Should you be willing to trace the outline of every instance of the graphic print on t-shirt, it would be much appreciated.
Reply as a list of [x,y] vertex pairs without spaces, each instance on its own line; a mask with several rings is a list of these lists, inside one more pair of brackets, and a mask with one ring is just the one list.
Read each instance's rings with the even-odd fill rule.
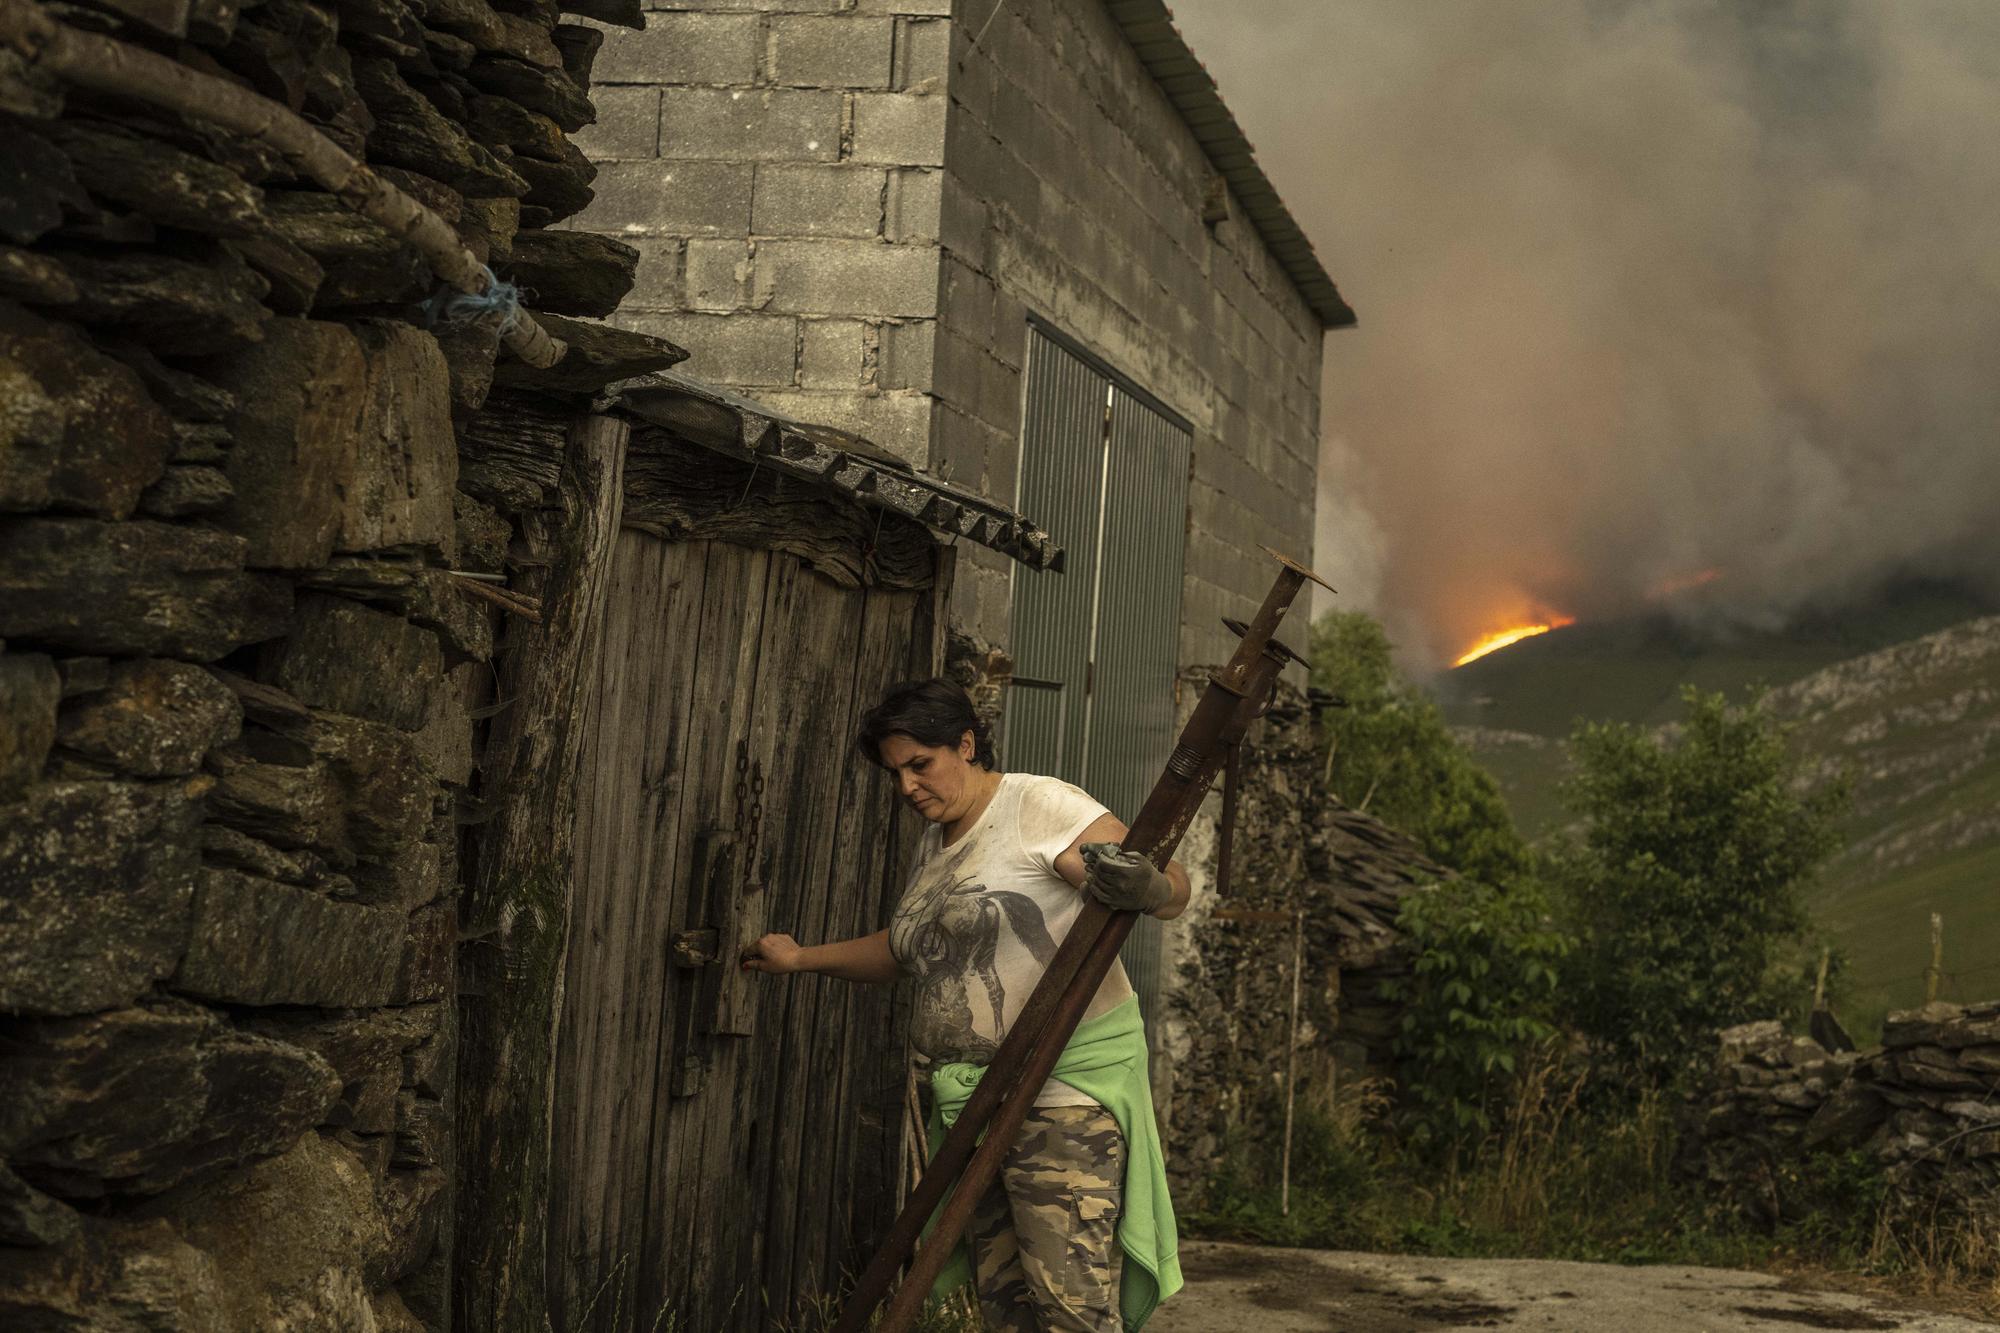
[[[909,1036],[915,1053],[933,1062],[989,1063],[1082,910],[1083,894],[1056,869],[1056,861],[1107,810],[1080,788],[1050,776],[1004,773],[984,812],[948,848],[942,845],[942,829],[934,824],[925,830],[906,889],[890,922],[890,949],[900,968],[916,984]],[[1087,1022],[1133,995],[1122,967],[1114,962],[1083,1017]],[[1037,1106],[1091,1104],[1089,1096],[1051,1077],[1037,1096]]]
[[901,902],[890,926],[893,951],[917,982],[912,1033],[914,1047],[935,1059],[987,1063],[998,1048],[997,1034],[1005,1028],[1006,990],[998,960],[1003,914],[1007,928],[1044,968],[1057,950],[1040,906],[1024,893],[990,889],[975,876],[960,873],[972,848],[970,843],[941,853],[921,870],[918,888]]

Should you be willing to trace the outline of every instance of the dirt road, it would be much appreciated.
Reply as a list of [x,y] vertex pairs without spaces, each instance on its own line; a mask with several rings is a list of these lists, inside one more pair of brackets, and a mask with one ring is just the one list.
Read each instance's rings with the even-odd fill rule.
[[1989,1333],[2000,1325],[1903,1309],[1868,1296],[1799,1290],[1772,1274],[1679,1266],[1627,1267],[1551,1261],[1434,1259],[1191,1242],[1181,1252],[1187,1286],[1149,1321],[1147,1333],[1397,1333],[1449,1329],[1581,1330],[1590,1333],[1784,1333],[1799,1329],[1922,1330],[1928,1333]]

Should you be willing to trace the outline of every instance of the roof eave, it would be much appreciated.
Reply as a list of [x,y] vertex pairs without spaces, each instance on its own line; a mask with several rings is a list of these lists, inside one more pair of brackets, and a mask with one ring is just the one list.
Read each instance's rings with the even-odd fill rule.
[[1162,0],[1104,0],[1105,8],[1143,64],[1193,134],[1214,168],[1245,206],[1248,219],[1278,264],[1326,329],[1353,327],[1358,319],[1319,260],[1310,242],[1255,159],[1254,149],[1223,100],[1212,76],[1194,55]]

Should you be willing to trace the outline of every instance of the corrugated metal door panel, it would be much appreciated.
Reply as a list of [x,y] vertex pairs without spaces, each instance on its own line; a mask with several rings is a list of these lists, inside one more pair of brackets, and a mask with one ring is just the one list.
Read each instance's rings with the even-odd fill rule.
[[1004,765],[1012,770],[1050,774],[1080,782],[1085,720],[1084,702],[1103,495],[1104,423],[1109,381],[1092,367],[1031,328],[1017,508],[1034,516],[1067,552],[1063,575],[1015,570],[1011,612],[1011,642],[1019,684],[1010,689],[1002,740]]
[[[1091,696],[1085,786],[1124,820],[1131,821],[1167,760],[1175,738],[1174,687],[1183,582],[1187,492],[1192,441],[1190,432],[1119,388],[1112,389],[1095,644],[1095,687]],[[1120,953],[1151,1031],[1160,988],[1161,924],[1147,917],[1138,923]]]
[[1136,813],[1171,750],[1174,738],[1173,688],[1183,581],[1187,479],[1191,440],[1189,433],[1115,387],[1112,392],[1095,642],[1095,676],[1084,770],[1092,792],[1128,822]]

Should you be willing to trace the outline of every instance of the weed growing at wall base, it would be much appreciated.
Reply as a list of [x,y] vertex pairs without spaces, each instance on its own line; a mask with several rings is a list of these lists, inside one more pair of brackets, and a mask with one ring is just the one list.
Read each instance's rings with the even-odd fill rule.
[[1242,1144],[1209,1181],[1202,1208],[1182,1216],[1189,1235],[1278,1245],[1476,1258],[1543,1258],[1628,1264],[1682,1263],[1706,1266],[1861,1274],[1899,1291],[1918,1293],[1981,1316],[2000,1316],[2000,1245],[1973,1226],[1947,1227],[1885,1212],[1883,1179],[1865,1153],[1828,1154],[1788,1167],[1787,1193],[1800,1202],[1796,1219],[1763,1230],[1670,1171],[1675,1121],[1670,1100],[1648,1090],[1620,1114],[1582,1109],[1603,1100],[1589,1097],[1583,1079],[1546,1050],[1522,1072],[1496,1131],[1453,1160],[1412,1153],[1384,1121],[1350,1113],[1357,1094],[1383,1102],[1379,1088],[1343,1093],[1332,1102],[1311,1099],[1296,1121],[1290,1215],[1280,1213],[1275,1148]]

